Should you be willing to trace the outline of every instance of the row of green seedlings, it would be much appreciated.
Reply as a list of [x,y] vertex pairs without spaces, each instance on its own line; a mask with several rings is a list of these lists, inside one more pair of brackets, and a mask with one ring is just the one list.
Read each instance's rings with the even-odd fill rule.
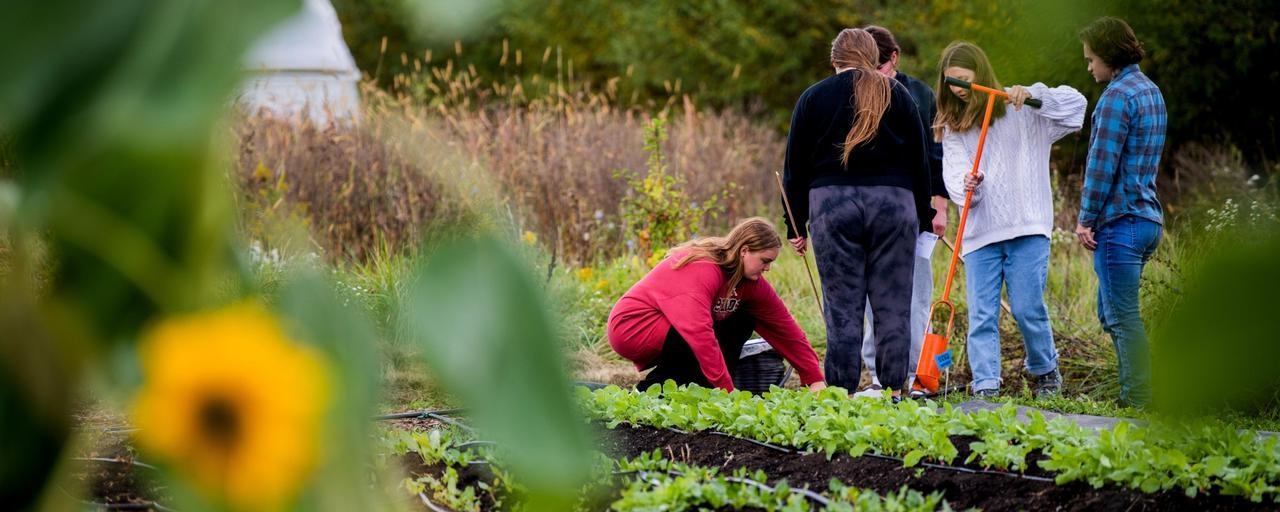
[[1280,451],[1275,437],[1260,438],[1255,432],[1238,431],[1213,422],[1153,423],[1144,427],[1121,422],[1111,430],[1096,432],[1059,417],[1050,422],[1034,410],[1024,423],[1011,403],[995,410],[965,412],[931,402],[850,399],[845,389],[830,388],[818,393],[777,388],[758,396],[738,391],[728,393],[696,386],[682,387],[669,382],[642,392],[612,386],[594,391],[579,389],[578,400],[587,415],[613,428],[622,423],[697,431],[716,431],[753,440],[827,454],[846,453],[854,457],[871,454],[899,457],[908,468],[928,460],[952,465],[959,454],[951,436],[977,437],[965,462],[1016,473],[1026,471],[1030,452],[1039,450],[1046,458],[1037,462],[1042,469],[1055,473],[1058,485],[1082,480],[1097,488],[1113,483],[1146,493],[1179,489],[1192,498],[1204,491],[1247,497],[1256,503],[1268,498],[1280,502]]
[[[597,452],[593,480],[582,489],[576,510],[596,510],[601,506],[593,499],[603,493],[615,488],[617,496],[607,506],[614,511],[673,511],[698,510],[708,507],[718,509],[757,509],[770,511],[799,512],[822,510],[841,512],[864,511],[902,512],[952,510],[940,493],[924,494],[904,486],[895,493],[882,496],[872,491],[846,486],[834,478],[824,493],[792,488],[783,480],[769,486],[766,473],[740,468],[727,474],[716,468],[698,467],[663,458],[657,450],[634,458],[612,459]],[[425,465],[444,465],[441,475],[417,475],[406,477],[401,484],[402,488],[434,509],[445,508],[460,512],[481,510],[485,501],[492,503],[492,509],[519,509],[524,489],[501,467],[499,450],[490,444],[462,441],[467,434],[457,430],[438,429],[425,431],[391,430],[383,438],[383,463],[386,457],[417,453]],[[493,480],[470,487],[461,484],[460,468],[479,464],[487,465],[493,476]]]

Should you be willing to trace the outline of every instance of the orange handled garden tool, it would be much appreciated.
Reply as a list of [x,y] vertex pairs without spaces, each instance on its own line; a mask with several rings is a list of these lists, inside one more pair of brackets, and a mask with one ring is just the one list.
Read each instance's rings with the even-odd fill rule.
[[[973,191],[969,190],[966,194],[954,245],[942,297],[931,305],[925,332],[924,340],[917,366],[915,380],[911,386],[915,390],[932,394],[938,392],[941,375],[941,366],[950,366],[950,353],[948,349],[948,339],[952,333],[954,322],[954,306],[950,299],[950,294],[959,258],[968,213],[970,209]],[[950,85],[988,94],[985,111],[977,147],[970,176],[977,176],[996,97],[1008,98],[1008,94],[1003,91],[948,77],[944,80]],[[945,306],[948,312],[945,333],[933,333],[934,316],[940,306]],[[1041,107],[1041,101],[1034,99],[1027,99],[1023,104],[1037,108]]]

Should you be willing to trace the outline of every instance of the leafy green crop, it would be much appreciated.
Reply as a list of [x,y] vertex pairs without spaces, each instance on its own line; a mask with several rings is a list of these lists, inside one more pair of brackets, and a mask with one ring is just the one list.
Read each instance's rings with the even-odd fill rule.
[[[590,495],[616,486],[619,490],[609,508],[620,511],[683,511],[709,508],[807,512],[811,510],[858,511],[917,511],[952,510],[939,493],[925,495],[904,486],[895,493],[883,496],[872,491],[848,486],[833,478],[826,493],[810,493],[830,502],[826,507],[794,490],[783,479],[770,485],[767,473],[740,468],[727,474],[716,468],[692,466],[663,458],[659,450],[632,458],[613,460],[596,453],[593,482],[583,489],[575,510],[596,510],[601,504],[589,502]],[[457,510],[479,510],[483,505],[481,497],[487,497],[500,509],[507,496],[520,496],[525,490],[504,471],[500,451],[480,448],[496,478],[490,482],[480,482],[474,487],[463,486],[457,469],[476,462],[470,447],[463,447],[464,435],[455,430],[393,431],[384,434],[380,442],[385,453],[399,455],[418,453],[426,465],[444,465],[441,475],[422,475],[403,479],[401,487],[413,495],[423,494],[433,501]]]
[[991,411],[959,412],[947,405],[935,410],[932,403],[849,400],[846,391],[832,387],[818,393],[775,388],[761,396],[695,387],[678,387],[670,382],[639,393],[612,386],[596,391],[579,390],[579,403],[588,414],[612,428],[625,423],[692,430],[713,430],[751,439],[827,453],[846,453],[855,456],[871,453],[901,457],[909,468],[926,459],[951,464],[958,454],[950,436],[973,436],[979,439],[968,446],[973,452],[964,462],[1013,471],[1026,471],[1028,454],[1039,449],[1048,459],[1038,462],[1041,468],[1057,473],[1058,484],[1083,480],[1098,488],[1111,483],[1150,493],[1178,489],[1191,496],[1208,491],[1244,496],[1258,503],[1267,497],[1280,501],[1276,482],[1280,481],[1280,438],[1258,439],[1255,432],[1234,430],[1219,424],[1153,424],[1144,428],[1123,422],[1112,430],[1095,433],[1060,417],[1050,421],[1034,412],[1026,423],[1019,420],[1013,404]]

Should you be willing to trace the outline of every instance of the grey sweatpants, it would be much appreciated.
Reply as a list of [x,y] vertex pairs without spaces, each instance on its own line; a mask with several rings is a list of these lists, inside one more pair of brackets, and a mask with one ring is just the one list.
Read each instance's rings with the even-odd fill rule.
[[912,192],[904,188],[888,186],[829,186],[810,189],[810,234],[822,283],[828,344],[824,368],[828,384],[856,391],[861,371],[860,353],[863,341],[864,306],[869,300],[874,314],[874,325],[878,340],[875,352],[877,380],[887,387],[901,390],[906,386],[910,339],[910,309],[914,264],[914,248],[919,224]]

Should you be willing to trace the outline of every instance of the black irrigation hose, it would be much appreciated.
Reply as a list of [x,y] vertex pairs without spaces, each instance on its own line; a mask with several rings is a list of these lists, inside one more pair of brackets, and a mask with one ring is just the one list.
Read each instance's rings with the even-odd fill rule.
[[[820,494],[805,488],[788,488],[791,493],[798,494],[825,507],[830,507],[830,500]],[[747,485],[750,485],[770,493],[776,492],[776,488],[752,479],[728,476],[723,476],[725,481]],[[662,483],[656,479],[652,479],[648,471],[641,470],[639,471],[615,471],[614,474],[619,475],[635,473],[639,474],[642,479],[646,479],[649,483],[656,486]],[[684,474],[676,470],[669,469],[665,472],[671,476],[682,477]]]
[[456,512],[451,509],[438,505],[433,502],[426,496],[425,492],[419,492],[418,495],[420,499],[426,507],[430,510],[434,512]]
[[[981,469],[971,469],[958,466],[944,465],[925,462],[919,462],[918,465],[932,469],[949,470],[964,473],[997,475],[1042,482],[1056,482],[1056,479],[1001,471]],[[706,431],[711,434],[723,436],[747,442],[786,453],[792,453],[795,451],[788,448],[761,441],[716,431]],[[863,453],[864,456],[894,461],[905,464],[902,458],[872,453]],[[679,431],[672,428],[666,430]]]
[[149,470],[156,470],[157,467],[147,464],[149,463],[135,461],[123,460],[123,458],[95,457],[72,457],[72,461],[91,462],[107,462],[120,463],[120,465],[127,465],[132,466],[145,467]]
[[433,415],[443,415],[456,414],[466,412],[465,408],[454,408],[450,409],[427,410],[411,411],[375,416],[374,420],[416,419],[430,417]]
[[[974,469],[957,466],[943,465],[925,462],[918,462],[918,465],[934,469],[945,470],[971,474],[981,474],[996,475],[1042,482],[1055,482],[1055,479],[1001,471],[981,469]],[[864,453],[863,455],[875,458],[894,461],[904,463],[903,459],[896,457],[872,453]]]
[[717,435],[731,438],[743,441],[764,447],[766,448],[785,453],[793,453],[794,450],[769,443],[757,440],[716,431],[706,431],[713,435]]
[[470,432],[475,432],[474,428],[461,422],[439,414],[432,413],[425,415],[425,417],[435,419],[448,424],[461,428]]
[[91,507],[97,510],[156,510],[164,512],[176,512],[175,509],[169,508],[154,501],[137,503],[104,503],[85,500],[79,498],[73,495],[64,489],[59,485],[58,490],[71,499],[83,505]]
[[375,420],[419,419],[431,418],[460,428],[474,433],[475,429],[461,422],[445,416],[447,414],[454,414],[465,412],[467,409],[459,408],[450,409],[414,411],[375,416]]
[[462,450],[475,446],[495,446],[498,444],[493,441],[477,440],[456,444],[455,448]]

